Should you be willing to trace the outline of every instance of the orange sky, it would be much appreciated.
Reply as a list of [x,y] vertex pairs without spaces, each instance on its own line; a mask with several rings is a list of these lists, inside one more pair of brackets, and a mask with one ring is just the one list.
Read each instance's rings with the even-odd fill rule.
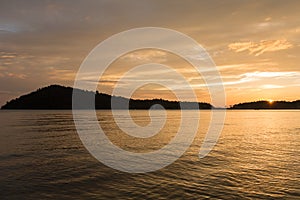
[[[227,106],[240,102],[264,99],[283,100],[294,100],[299,99],[300,79],[299,57],[300,47],[300,26],[299,1],[179,1],[140,0],[136,1],[84,1],[80,2],[68,1],[28,1],[7,1],[1,2],[0,11],[0,104],[18,96],[44,86],[52,84],[73,85],[75,75],[85,57],[100,42],[112,35],[132,28],[152,26],[170,28],[181,32],[193,38],[206,49],[214,61],[222,77],[227,97]],[[167,52],[151,50],[130,53],[118,59],[112,64],[100,83],[99,88],[102,92],[110,93],[114,85],[122,75],[127,70],[137,65],[152,62],[158,62],[172,67],[184,75],[196,92],[199,101],[210,101],[210,97],[202,78],[192,70],[191,66],[180,58]],[[132,97],[139,98],[160,98],[175,99],[174,95],[169,91],[158,85],[153,84],[139,89]],[[166,79],[167,74],[149,69],[143,74],[135,74],[120,85],[126,88],[131,81],[137,81],[145,76],[150,76],[160,79]],[[167,79],[180,88],[181,83],[171,76]],[[183,95],[185,90],[181,88]]]

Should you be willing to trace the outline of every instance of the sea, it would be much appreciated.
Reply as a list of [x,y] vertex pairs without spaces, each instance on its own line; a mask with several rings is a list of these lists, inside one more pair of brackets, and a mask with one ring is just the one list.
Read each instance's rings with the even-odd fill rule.
[[[209,154],[203,158],[199,158],[199,151],[210,125],[212,113],[208,110],[192,110],[188,112],[200,112],[200,118],[195,137],[184,153],[177,160],[162,168],[154,171],[142,173],[129,173],[115,169],[98,160],[87,150],[79,136],[70,110],[0,110],[0,199],[150,199],[300,199],[300,110],[227,110],[223,129],[218,141]],[[110,110],[98,110],[96,113],[99,125],[112,143],[125,151],[139,153],[156,151],[164,147],[174,138],[180,127],[181,115],[181,110],[154,110],[155,121],[166,121],[158,133],[148,138],[136,138],[119,128]],[[129,117],[139,126],[146,127],[152,121],[148,110],[132,110]],[[131,129],[128,117],[123,110],[117,111],[119,123],[127,124],[127,130]],[[87,133],[95,132],[94,127],[88,124],[80,130]],[[111,160],[119,158],[112,155]]]

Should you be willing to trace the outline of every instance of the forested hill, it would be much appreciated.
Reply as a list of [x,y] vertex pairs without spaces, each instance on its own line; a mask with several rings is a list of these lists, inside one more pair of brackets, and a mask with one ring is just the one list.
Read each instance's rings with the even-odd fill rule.
[[[73,88],[56,85],[50,85],[50,86],[42,88],[28,94],[19,97],[6,103],[1,109],[72,109],[72,98]],[[161,99],[143,100],[139,100],[127,99],[123,97],[109,96],[111,95],[95,92],[97,93],[82,90],[78,89],[74,89],[80,96],[90,98],[95,98],[95,109],[111,109],[111,101],[113,97],[116,104],[116,109],[126,109],[125,103],[126,105],[129,100],[129,109],[148,109],[155,104],[159,104],[166,109],[180,109],[180,102],[174,101],[170,101]],[[194,105],[198,105],[200,109],[211,109],[212,107],[209,103],[182,102],[181,105],[183,105],[184,109],[195,108]],[[80,105],[79,108],[84,109],[93,109],[88,106],[84,105]]]
[[242,103],[233,105],[230,109],[300,109],[300,100],[296,100],[298,101],[287,102],[289,101],[272,101],[274,102],[266,101],[261,101]]

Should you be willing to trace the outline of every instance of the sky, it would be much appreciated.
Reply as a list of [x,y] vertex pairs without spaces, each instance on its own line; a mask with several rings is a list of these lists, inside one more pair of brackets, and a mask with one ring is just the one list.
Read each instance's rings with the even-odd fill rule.
[[[69,86],[73,86],[76,74],[83,61],[93,48],[106,39],[113,35],[133,28],[148,27],[160,27],[167,28],[182,32],[195,40],[205,48],[215,63],[220,73],[226,93],[226,107],[235,103],[262,100],[286,100],[290,101],[300,99],[300,69],[299,65],[300,57],[300,2],[296,0],[271,0],[251,1],[229,0],[196,1],[190,0],[185,1],[173,0],[166,1],[156,0],[124,0],[116,1],[112,0],[84,1],[30,1],[0,0],[0,105],[23,94],[51,84],[59,84]],[[167,65],[175,69],[184,76],[194,90],[199,101],[211,102],[210,95],[204,81],[185,60],[171,53],[159,50],[149,49],[129,53],[115,60],[101,78],[98,88],[100,92],[111,93],[118,82],[120,87],[130,87],[130,82],[138,81],[148,76],[167,80],[177,86],[182,94],[185,95],[185,89],[176,78],[163,71],[155,70],[150,68],[142,73],[137,72],[121,82],[117,81],[129,70],[137,65],[155,62]],[[175,100],[174,92],[159,84],[149,84],[140,88],[133,94],[132,98],[161,98]],[[187,94],[185,100],[190,100]]]

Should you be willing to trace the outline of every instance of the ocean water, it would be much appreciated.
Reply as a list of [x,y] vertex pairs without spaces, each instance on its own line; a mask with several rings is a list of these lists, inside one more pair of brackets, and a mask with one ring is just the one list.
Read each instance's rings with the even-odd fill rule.
[[[170,165],[157,171],[141,174],[133,174],[119,171],[108,167],[96,160],[84,147],[76,131],[71,111],[0,111],[0,199],[300,199],[300,111],[292,110],[281,110],[227,111],[225,125],[217,145],[205,158],[199,159],[198,155],[201,144],[209,125],[211,115],[210,111],[201,111],[200,125],[193,143],[179,159]],[[132,137],[124,133],[117,127],[110,111],[97,111],[99,123],[111,141],[125,150],[135,152],[147,152],[154,151],[169,143],[178,130],[180,119],[180,111],[167,111],[167,120],[165,125],[157,135],[147,139],[140,139]],[[131,112],[134,121],[142,127],[150,123],[148,111],[136,110]],[[124,111],[119,111],[122,120],[126,124],[128,118],[122,116]],[[163,115],[157,109],[155,117],[159,120]],[[84,127],[87,132],[91,131],[88,125]]]

